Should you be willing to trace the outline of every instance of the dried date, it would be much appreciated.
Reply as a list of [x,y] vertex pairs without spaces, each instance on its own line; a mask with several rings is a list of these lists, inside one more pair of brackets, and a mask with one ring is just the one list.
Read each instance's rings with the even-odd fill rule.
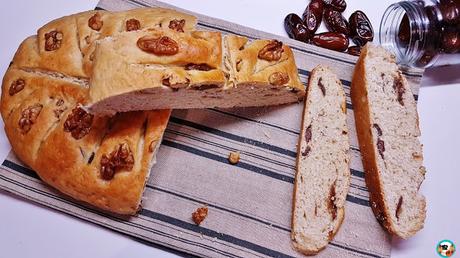
[[374,129],[375,128],[377,132],[377,134],[379,137],[382,136],[383,133],[379,125],[375,123],[373,125]]
[[335,220],[337,216],[337,207],[335,202],[336,196],[336,191],[335,186],[336,182],[334,182],[331,186],[329,191],[328,202],[327,208],[333,220]]
[[215,84],[202,84],[200,85],[195,85],[190,89],[201,91],[205,91],[211,89],[219,88],[219,85]]
[[305,149],[301,154],[303,155],[301,156],[308,156],[311,150],[311,146],[310,148],[309,143],[311,141],[312,137],[312,127],[310,124],[305,131],[305,140],[307,145]]
[[310,124],[305,131],[305,139],[307,144],[311,141],[312,137],[312,127]]
[[447,2],[443,4],[440,5],[440,10],[442,17],[444,23],[451,25],[456,25],[460,24],[460,2],[458,1],[456,2]]
[[403,203],[403,198],[401,195],[400,198],[398,200],[397,207],[396,205],[395,217],[399,220],[401,212],[401,208]]
[[350,17],[349,20],[350,32],[350,36],[355,44],[360,45],[358,46],[363,46],[368,42],[374,41],[373,40],[374,35],[373,28],[370,21],[366,15],[361,11],[357,10],[359,11],[355,11]]
[[380,155],[382,159],[384,159],[385,145],[384,141],[379,138],[377,140],[377,148]]
[[397,99],[400,104],[400,105],[404,106],[403,95],[405,93],[405,89],[403,83],[403,79],[401,74],[398,75],[398,76],[393,79],[393,87],[397,96]]
[[344,12],[347,6],[347,4],[345,0],[326,0],[325,2],[327,7],[335,10],[339,12]]
[[410,42],[410,35],[411,37],[409,20],[407,15],[406,13],[403,17],[399,26],[398,34],[399,44],[404,48],[408,46]]
[[318,81],[318,85],[321,91],[323,96],[326,96],[326,91],[325,87],[322,82],[323,82],[322,80],[324,79],[320,78]]
[[326,33],[322,33],[315,35],[312,39],[312,43],[320,47],[342,52],[346,50],[348,48],[349,42],[347,36],[341,33],[329,32],[324,32]]
[[324,8],[324,4],[323,0],[312,0],[306,8],[302,16],[305,25],[310,35],[312,35],[316,32],[322,21]]
[[343,16],[341,13],[335,10],[327,8],[324,13],[324,18],[326,26],[329,30],[329,31],[334,32],[342,33],[348,36],[350,34],[350,30],[348,22]]
[[447,29],[442,33],[441,44],[441,48],[444,53],[455,53],[460,51],[460,27],[458,30],[454,29]]
[[186,65],[185,65],[184,69],[187,70],[194,70],[205,71],[209,71],[213,69],[212,67],[205,63],[198,64],[190,63]]
[[284,26],[285,30],[289,36],[291,38],[304,42],[308,42],[309,38],[310,38],[310,34],[307,29],[301,18],[297,15],[293,13],[291,13],[286,16],[284,20]]

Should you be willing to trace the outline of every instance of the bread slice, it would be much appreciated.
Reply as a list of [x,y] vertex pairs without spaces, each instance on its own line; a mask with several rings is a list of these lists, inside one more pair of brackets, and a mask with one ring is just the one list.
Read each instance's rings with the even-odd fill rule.
[[[290,48],[279,41],[261,40],[250,42],[246,38],[233,36],[222,38],[220,33],[199,31],[179,33],[169,30],[148,30],[122,33],[115,37],[107,38],[100,41],[95,50],[93,71],[90,84],[90,103],[89,110],[93,113],[103,115],[111,115],[116,113],[137,110],[204,108],[219,107],[223,108],[273,105],[296,102],[303,98],[305,91],[298,76],[293,54]],[[143,42],[146,38],[152,43],[164,39],[176,49],[170,53],[154,53],[155,50],[142,50],[139,42]]]
[[402,238],[407,238],[413,235],[423,227],[426,211],[425,197],[418,192],[425,175],[425,169],[423,165],[422,147],[419,141],[420,134],[416,104],[410,87],[395,62],[395,58],[383,48],[368,44],[363,49],[355,70],[352,83],[351,94],[354,110],[358,138],[364,166],[366,183],[369,189],[371,206],[377,219],[389,232]]
[[306,99],[297,157],[297,168],[295,180],[291,236],[295,249],[307,255],[313,255],[325,248],[337,232],[344,218],[344,208],[350,180],[349,159],[349,139],[348,134],[345,95],[341,83],[329,68],[322,66],[318,66],[312,71],[309,81],[308,91]]

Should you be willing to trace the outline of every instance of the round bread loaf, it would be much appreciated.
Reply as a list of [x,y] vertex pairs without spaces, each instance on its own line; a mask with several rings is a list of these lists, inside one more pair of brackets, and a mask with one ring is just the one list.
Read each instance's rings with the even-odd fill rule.
[[98,117],[88,113],[82,107],[88,103],[88,83],[91,71],[95,41],[103,38],[112,36],[120,32],[160,27],[164,29],[188,31],[195,29],[196,17],[170,10],[158,8],[145,8],[122,12],[90,11],[63,17],[50,22],[38,30],[37,35],[29,37],[23,41],[3,79],[0,111],[4,121],[6,134],[17,157],[28,166],[35,170],[43,181],[72,197],[108,211],[121,214],[134,214],[139,208],[144,187],[154,161],[154,156],[159,146],[170,115],[170,110],[135,112],[119,114],[112,117]]

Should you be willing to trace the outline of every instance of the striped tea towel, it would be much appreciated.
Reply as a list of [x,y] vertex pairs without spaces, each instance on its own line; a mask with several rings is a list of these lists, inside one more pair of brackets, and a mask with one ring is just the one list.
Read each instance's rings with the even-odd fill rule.
[[[177,110],[173,112],[161,147],[144,195],[143,208],[138,215],[128,218],[113,217],[69,199],[43,184],[35,173],[19,162],[11,152],[0,168],[0,188],[49,207],[131,236],[148,244],[159,245],[188,254],[211,257],[225,256],[232,257],[293,257],[301,255],[292,249],[290,241],[291,202],[295,169],[296,151],[303,103],[276,107],[231,109]],[[351,186],[347,199],[345,220],[338,234],[329,246],[317,256],[322,257],[390,257],[391,239],[381,228],[371,211],[354,125],[353,108],[349,99],[350,81],[356,57],[320,48],[307,44],[198,14],[191,13],[199,18],[198,30],[213,30],[240,35],[253,39],[261,38],[278,39],[290,45],[294,52],[302,81],[306,84],[310,71],[318,64],[328,64],[338,75],[344,85],[347,96],[348,120],[351,138]],[[99,9],[114,11],[139,7],[154,6],[179,9],[153,0],[101,0],[98,5]],[[404,74],[410,83],[416,98],[423,70],[405,70]],[[209,207],[209,214],[200,226],[196,226],[191,219],[191,212],[205,204]],[[242,157],[236,166],[228,164],[227,158],[230,151],[239,151]]]

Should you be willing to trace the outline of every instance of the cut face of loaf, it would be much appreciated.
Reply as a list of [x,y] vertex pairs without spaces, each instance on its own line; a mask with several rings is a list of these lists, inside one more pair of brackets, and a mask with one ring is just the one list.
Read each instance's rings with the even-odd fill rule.
[[338,230],[344,218],[344,208],[350,180],[349,159],[349,142],[346,115],[346,104],[345,95],[341,84],[334,73],[324,66],[319,66],[313,70],[309,80],[308,92],[306,99],[301,132],[299,140],[294,194],[291,237],[295,248],[300,252],[309,255],[315,254],[326,247]]
[[296,102],[304,96],[305,90],[299,79],[293,55],[289,47],[278,41],[258,40],[250,43],[246,38],[231,36],[221,37],[220,33],[199,31],[182,33],[170,31],[149,29],[151,30],[122,33],[117,36],[99,41],[95,52],[93,70],[90,85],[90,103],[89,109],[92,113],[106,115],[135,110],[202,108],[219,107],[223,108],[273,105]]
[[422,164],[423,158],[421,145],[419,141],[420,132],[418,124],[418,117],[415,100],[408,84],[396,65],[394,57],[382,48],[367,44],[363,50],[354,73],[351,91],[358,137],[366,176],[366,181],[370,194],[371,206],[376,217],[383,226],[391,233],[403,238],[407,238],[413,235],[424,226],[426,199],[418,192],[425,175],[425,169]]

